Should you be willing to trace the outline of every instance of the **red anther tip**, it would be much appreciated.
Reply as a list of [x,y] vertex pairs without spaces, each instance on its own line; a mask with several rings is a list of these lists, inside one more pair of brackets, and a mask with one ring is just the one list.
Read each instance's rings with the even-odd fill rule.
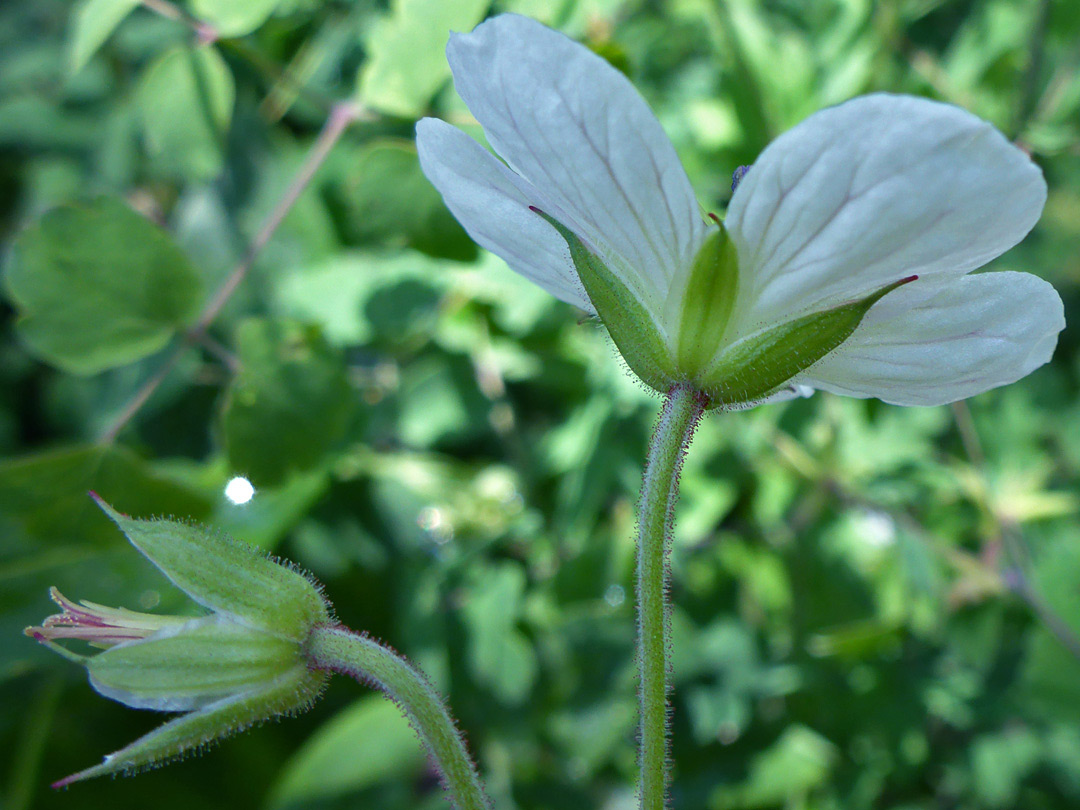
[[529,205],[529,210],[533,212],[539,214],[543,212],[540,209],[535,206],[531,205]]
[[710,212],[706,215],[710,218],[718,225],[722,226],[722,222],[716,214],[712,212]]
[[920,277],[916,274],[917,275],[912,275],[901,280],[899,284],[906,284],[916,280]]

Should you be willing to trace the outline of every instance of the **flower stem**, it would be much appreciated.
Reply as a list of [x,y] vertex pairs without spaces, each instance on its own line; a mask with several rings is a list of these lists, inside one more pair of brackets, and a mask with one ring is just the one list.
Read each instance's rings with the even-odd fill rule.
[[309,637],[307,651],[310,665],[317,669],[345,674],[382,691],[398,705],[425,746],[433,762],[437,767],[448,796],[457,810],[490,810],[490,803],[483,791],[476,769],[466,750],[464,740],[449,713],[444,701],[421,673],[395,652],[365,635],[341,626],[322,625],[315,628]]
[[641,772],[639,789],[640,807],[644,810],[661,810],[665,807],[668,776],[668,649],[669,645],[668,608],[668,554],[682,461],[704,409],[705,401],[701,394],[688,387],[676,386],[670,390],[650,444],[640,497],[637,554],[638,644],[641,707],[639,763]]

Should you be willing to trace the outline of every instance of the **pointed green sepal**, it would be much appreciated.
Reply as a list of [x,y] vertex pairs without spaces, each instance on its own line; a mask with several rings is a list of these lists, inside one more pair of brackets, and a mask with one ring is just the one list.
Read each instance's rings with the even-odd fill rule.
[[721,222],[717,218],[718,229],[708,236],[694,260],[682,294],[678,299],[680,310],[671,321],[679,324],[676,346],[677,368],[691,378],[708,366],[715,357],[724,337],[736,296],[739,274],[736,247]]
[[255,548],[204,528],[166,519],[140,520],[122,515],[94,494],[95,501],[126,535],[133,545],[151,561],[177,586],[204,607],[233,616],[241,622],[298,641],[304,641],[313,626],[330,620],[329,608],[318,587],[299,572],[277,563]]
[[142,640],[120,644],[85,661],[92,687],[102,695],[134,708],[162,711],[187,711],[196,710],[229,696],[261,688],[284,676],[297,667],[306,670],[300,645],[294,641],[242,625],[217,613],[191,620],[177,629],[170,628]]
[[834,350],[854,332],[871,306],[890,292],[918,278],[912,276],[881,288],[865,298],[793,320],[740,341],[727,348],[706,370],[696,377],[694,383],[707,394],[715,407],[737,405],[763,399]]
[[568,228],[541,210],[531,208],[556,229],[566,242],[577,273],[597,313],[630,369],[651,388],[665,394],[678,379],[668,346],[652,315],[635,294]]
[[175,718],[105,758],[102,763],[67,777],[53,784],[53,788],[61,788],[78,781],[110,774],[129,773],[166,762],[272,717],[297,713],[309,707],[321,693],[327,676],[301,665],[289,670],[263,687],[236,694]]

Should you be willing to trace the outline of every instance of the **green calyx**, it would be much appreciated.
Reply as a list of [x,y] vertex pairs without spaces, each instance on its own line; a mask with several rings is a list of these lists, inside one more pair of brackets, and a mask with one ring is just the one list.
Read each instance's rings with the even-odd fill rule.
[[669,296],[659,309],[653,310],[567,227],[539,209],[532,208],[558,231],[568,245],[572,262],[590,300],[630,369],[650,387],[664,394],[677,385],[688,385],[706,396],[711,408],[737,407],[767,398],[842,344],[853,333],[871,307],[886,294],[918,278],[914,275],[883,287],[862,298],[794,319],[740,339],[728,334],[740,282],[737,248],[721,221],[713,217],[717,227],[706,238],[686,274],[674,281]]
[[88,659],[85,663],[93,687],[101,694],[131,707],[165,711],[192,711],[238,694],[258,691],[294,673],[308,674],[300,644],[242,625],[218,615],[195,618],[176,629],[158,633],[144,640],[118,645]]
[[555,228],[567,243],[574,266],[589,298],[627,364],[642,381],[659,392],[666,392],[678,376],[674,362],[664,337],[650,312],[630,289],[612,273],[602,260],[590,251],[572,231],[544,212],[535,208],[531,209],[542,217]]
[[912,276],[886,286],[861,299],[798,318],[743,339],[726,348],[693,382],[709,397],[714,407],[733,406],[762,399],[773,393],[797,375],[823,358],[851,336],[871,307],[889,292],[915,280],[918,276]]
[[[320,695],[327,677],[324,673],[316,672],[301,663],[283,670],[279,675],[251,688],[239,690],[176,717],[106,757],[103,762],[58,781],[52,787],[59,788],[75,782],[110,774],[131,773],[178,757],[273,717],[298,713],[308,708]],[[103,679],[130,681],[131,672],[120,673],[120,659],[115,658],[90,668],[95,687],[102,692]],[[115,655],[128,648],[116,648],[115,652],[105,653],[91,660],[91,664],[106,655]],[[152,665],[161,675],[161,664]],[[141,641],[129,649],[139,649]]]
[[318,586],[298,571],[279,564],[257,549],[201,527],[166,519],[138,520],[121,514],[94,495],[99,506],[121,529],[133,545],[194,601],[209,609],[229,616],[244,624],[302,643],[315,625],[330,621],[330,609]]

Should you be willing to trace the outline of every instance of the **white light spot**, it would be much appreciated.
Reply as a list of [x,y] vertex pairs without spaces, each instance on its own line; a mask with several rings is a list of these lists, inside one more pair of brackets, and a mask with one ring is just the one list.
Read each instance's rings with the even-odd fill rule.
[[861,515],[859,523],[860,535],[865,542],[874,547],[886,547],[891,545],[896,541],[897,531],[895,522],[888,514],[878,511],[867,511]]
[[729,745],[735,742],[740,737],[740,728],[736,723],[728,721],[721,724],[718,730],[717,737],[718,741],[724,745]]
[[418,525],[426,532],[436,544],[442,545],[453,539],[454,533],[453,526],[442,509],[436,506],[427,506],[420,510],[417,520]]
[[613,608],[621,605],[625,599],[625,592],[622,586],[615,584],[611,584],[606,590],[604,596],[605,601]]
[[255,489],[249,480],[241,476],[235,476],[227,484],[224,491],[225,497],[234,504],[244,504],[250,501],[253,497],[255,493]]

